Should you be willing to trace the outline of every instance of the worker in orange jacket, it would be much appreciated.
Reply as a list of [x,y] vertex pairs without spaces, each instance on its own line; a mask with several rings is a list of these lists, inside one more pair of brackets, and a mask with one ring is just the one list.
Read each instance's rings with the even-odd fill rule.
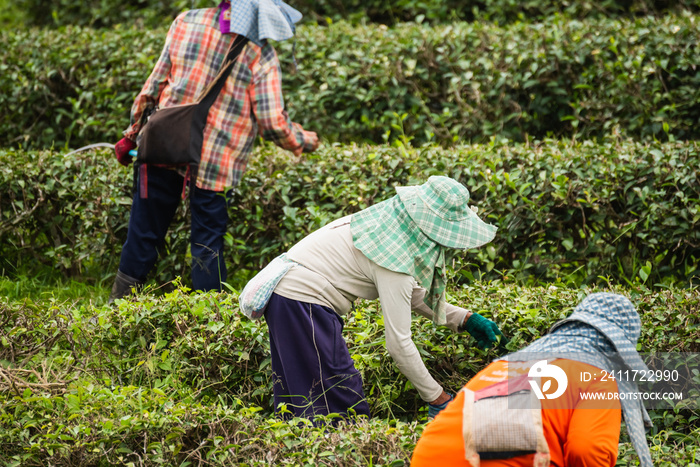
[[626,370],[649,371],[635,349],[641,328],[640,318],[631,302],[620,294],[598,293],[587,296],[577,307],[570,317],[555,324],[550,333],[519,352],[508,355],[492,363],[470,380],[451,402],[427,426],[413,453],[411,467],[546,467],[616,466],[621,421],[624,417],[630,438],[639,457],[641,467],[653,466],[644,430],[651,425],[647,412],[639,400],[622,395],[639,391],[635,382],[621,379]]

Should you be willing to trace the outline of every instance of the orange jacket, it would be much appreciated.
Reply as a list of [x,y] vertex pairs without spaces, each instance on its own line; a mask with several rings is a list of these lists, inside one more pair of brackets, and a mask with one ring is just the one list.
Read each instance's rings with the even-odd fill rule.
[[[619,400],[584,400],[580,393],[597,393],[614,394],[618,392],[617,384],[600,369],[586,364],[570,360],[559,359],[551,362],[563,369],[569,379],[566,392],[559,398],[542,400],[543,431],[550,450],[552,467],[615,467],[617,458],[621,419],[621,408]],[[462,435],[462,409],[464,402],[464,394],[461,390],[453,401],[427,426],[414,451],[411,467],[473,467],[465,458],[464,443]],[[489,365],[468,382],[465,387],[475,391],[505,379],[508,372],[508,362],[498,361]],[[505,460],[481,460],[481,467],[531,467],[533,463],[533,454]],[[589,381],[582,381],[581,375],[585,371],[592,376]]]

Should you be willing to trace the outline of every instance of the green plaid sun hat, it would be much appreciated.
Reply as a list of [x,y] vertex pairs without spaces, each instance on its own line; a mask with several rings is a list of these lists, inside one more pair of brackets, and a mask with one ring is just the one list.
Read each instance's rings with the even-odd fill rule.
[[493,241],[497,228],[482,221],[468,204],[470,197],[468,189],[455,180],[444,176],[431,176],[426,183],[419,186],[405,187],[397,187],[397,192],[410,216],[424,234],[440,245],[450,248],[459,249],[467,249],[477,247]]
[[411,275],[427,292],[424,302],[433,310],[435,324],[446,324],[444,309],[446,276],[444,248],[462,249],[475,248],[491,241],[495,237],[496,227],[483,222],[469,206],[469,191],[457,181],[445,176],[432,176],[422,185],[410,187],[397,187],[397,195],[353,215],[351,219],[351,229],[354,244],[366,257],[383,267],[393,271]]

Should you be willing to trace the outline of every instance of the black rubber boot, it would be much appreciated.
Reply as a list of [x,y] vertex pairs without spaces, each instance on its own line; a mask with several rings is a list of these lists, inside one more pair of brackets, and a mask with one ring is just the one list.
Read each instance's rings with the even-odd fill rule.
[[132,294],[133,289],[139,290],[143,283],[142,282],[119,271],[118,271],[108,300],[108,304],[112,304],[115,300],[120,299]]

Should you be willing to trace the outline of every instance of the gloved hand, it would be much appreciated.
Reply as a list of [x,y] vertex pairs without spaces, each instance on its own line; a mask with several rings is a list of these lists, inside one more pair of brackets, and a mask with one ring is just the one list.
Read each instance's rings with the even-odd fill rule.
[[498,342],[497,334],[501,336],[501,341],[505,340],[505,336],[503,336],[497,325],[492,321],[476,313],[472,313],[468,320],[460,327],[460,331],[466,330],[477,342],[477,346],[482,349],[486,349],[491,347]]
[[125,137],[115,144],[115,151],[116,157],[119,163],[124,166],[127,166],[133,162],[133,158],[128,152],[136,147],[136,143],[128,138]]
[[447,393],[448,397],[449,395],[449,400],[441,404],[437,405],[429,404],[429,409],[428,414],[429,418],[433,418],[448,405],[449,402],[453,400],[453,395]]

